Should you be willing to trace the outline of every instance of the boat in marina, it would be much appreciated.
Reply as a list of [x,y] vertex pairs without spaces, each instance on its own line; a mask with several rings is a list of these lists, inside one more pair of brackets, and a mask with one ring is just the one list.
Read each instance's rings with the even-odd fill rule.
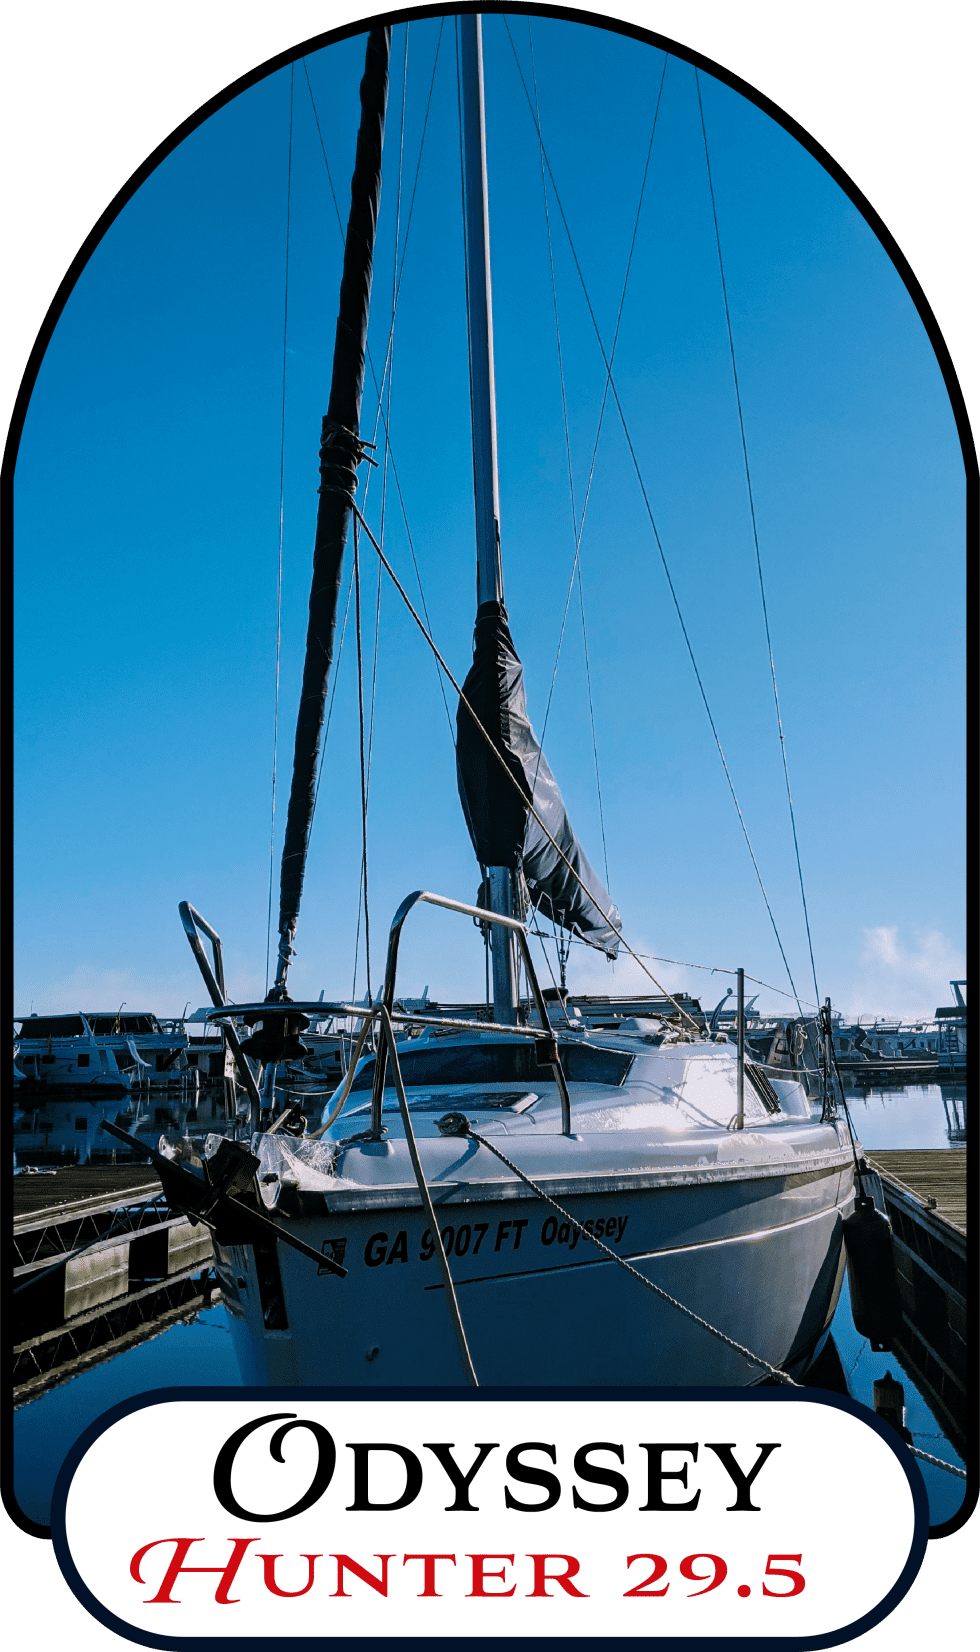
[[100,1133],[103,1120],[111,1120],[140,1140],[141,1151],[157,1145],[162,1131],[182,1138],[189,1129],[207,1133],[237,1127],[237,1091],[222,1029],[192,1026],[182,1018],[160,1018],[150,1012],[131,1012],[117,1011],[15,1017],[14,1137],[17,1151],[23,1160],[90,1162],[113,1154]]
[[[748,1015],[740,971],[736,1003],[709,1013],[683,994],[578,997],[539,985],[527,934],[541,919],[612,958],[628,947],[619,913],[584,852],[528,716],[523,674],[504,601],[504,555],[498,499],[481,18],[458,18],[477,573],[473,664],[463,686],[455,684],[458,791],[481,879],[476,903],[426,889],[408,894],[391,923],[383,989],[374,1003],[292,1001],[287,989],[306,863],[343,557],[352,519],[372,538],[357,508],[358,468],[369,455],[359,431],[391,30],[374,27],[368,37],[330,402],[321,437],[321,475],[308,636],[282,865],[276,981],[263,1002],[233,1003],[226,994],[219,936],[185,901],[180,913],[251,1106],[251,1146],[214,1134],[199,1152],[174,1145],[153,1157],[171,1204],[207,1221],[244,1381],[259,1384],[376,1386],[426,1384],[560,1385],[745,1384],[802,1374],[824,1345],[843,1275],[843,1222],[853,1209],[860,1156],[834,1098],[829,1008],[820,1022]],[[397,975],[402,928],[424,906],[480,932],[489,963],[487,1004],[404,999]],[[330,1018],[345,1070],[320,1106],[305,1073],[307,1028]]]
[[842,1073],[857,1083],[921,1084],[939,1079],[949,1082],[959,1077],[965,1078],[967,1059],[967,1015],[965,994],[966,980],[949,982],[956,1001],[953,1005],[938,1006],[933,1019],[906,1020],[877,1017],[860,1018],[852,1024],[836,1017],[833,1032],[835,1053]]
[[157,1089],[179,1082],[186,1067],[187,1036],[181,1022],[161,1021],[150,1012],[131,1013],[121,1009],[115,1012],[77,1012],[73,1014],[15,1016],[15,1044],[18,1062],[28,1089],[49,1094],[64,1092],[80,1098],[86,1093],[101,1097],[126,1097],[134,1085]]

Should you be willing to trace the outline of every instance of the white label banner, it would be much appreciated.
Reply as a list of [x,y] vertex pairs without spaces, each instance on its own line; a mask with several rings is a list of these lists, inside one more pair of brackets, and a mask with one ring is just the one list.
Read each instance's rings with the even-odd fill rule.
[[81,1600],[111,1627],[159,1645],[195,1637],[703,1636],[789,1638],[836,1636],[895,1604],[911,1583],[925,1550],[927,1517],[918,1470],[886,1427],[849,1404],[762,1390],[722,1399],[403,1397],[318,1399],[272,1392],[246,1399],[168,1398],[133,1409],[84,1436],[60,1481],[53,1532],[62,1569]]

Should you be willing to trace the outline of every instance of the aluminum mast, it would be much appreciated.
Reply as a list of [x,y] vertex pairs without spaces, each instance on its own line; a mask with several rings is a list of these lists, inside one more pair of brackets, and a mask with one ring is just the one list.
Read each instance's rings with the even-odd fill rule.
[[[477,604],[504,600],[500,540],[492,308],[486,162],[482,38],[482,21],[478,13],[459,17],[462,91],[465,240],[468,292],[469,353],[477,556]],[[517,1021],[517,967],[512,934],[503,927],[493,926],[491,940],[494,1020],[510,1025]],[[506,916],[517,916],[514,873],[505,865],[486,868],[489,885],[488,909]]]

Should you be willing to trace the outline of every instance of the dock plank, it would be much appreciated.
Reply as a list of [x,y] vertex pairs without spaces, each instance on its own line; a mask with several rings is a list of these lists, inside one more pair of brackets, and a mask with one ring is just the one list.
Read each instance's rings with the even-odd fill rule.
[[66,1166],[58,1168],[55,1175],[17,1176],[13,1178],[13,1219],[40,1214],[69,1214],[69,1207],[112,1198],[120,1194],[132,1192],[133,1201],[150,1198],[154,1191],[162,1191],[161,1184],[150,1166],[130,1163],[125,1165],[85,1166]]
[[942,1218],[965,1234],[967,1230],[967,1155],[965,1147],[945,1149],[902,1149],[880,1150],[866,1153],[868,1161],[884,1175],[896,1180],[925,1202]]

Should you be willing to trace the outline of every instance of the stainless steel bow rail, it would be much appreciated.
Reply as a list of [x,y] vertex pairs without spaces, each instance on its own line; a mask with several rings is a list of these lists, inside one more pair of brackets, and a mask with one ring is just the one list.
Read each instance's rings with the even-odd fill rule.
[[[401,933],[407,917],[417,904],[426,903],[468,916],[477,923],[499,926],[511,932],[520,949],[527,977],[541,1024],[541,1033],[535,1039],[539,1065],[552,1067],[560,1098],[563,1136],[571,1135],[570,1100],[556,1040],[532,960],[524,923],[517,919],[464,903],[427,891],[420,890],[408,895],[398,908],[390,928],[383,995],[383,1003],[390,1022],[394,1005],[394,992]],[[385,1073],[385,1053],[378,1049],[372,1094],[372,1131],[380,1132]]]
[[[178,909],[183,927],[214,1005],[223,1007],[227,1002],[221,940],[217,933],[189,902],[182,901]],[[261,1097],[254,1077],[248,1065],[237,1031],[230,1021],[223,1021],[224,1038],[232,1051],[243,1086],[249,1096],[253,1112],[253,1124],[257,1127],[261,1102]],[[214,966],[212,970],[200,938],[202,931],[212,944]]]
[[[526,928],[520,920],[420,889],[407,896],[398,908],[390,928],[382,1002],[389,1022],[499,1033],[535,1042],[540,1065],[551,1067],[559,1094],[563,1135],[571,1135],[570,1098],[555,1036],[530,952]],[[520,950],[541,1027],[517,1026],[493,1022],[465,1020],[400,1011],[395,1008],[395,983],[401,932],[410,911],[423,902],[468,916],[477,923],[501,926],[512,931]],[[357,1053],[363,1048],[363,1029],[375,1019],[378,1006],[271,999],[256,1003],[230,1004],[213,975],[193,925],[196,920],[217,945],[216,957],[220,960],[220,940],[186,902],[181,904],[181,917],[216,1007],[207,1014],[207,1019],[228,1026],[230,1016],[291,1023],[335,1015],[357,1018],[364,1023]],[[378,1139],[383,1132],[381,1115],[388,1047],[384,1040],[377,1054],[372,1099],[371,1133]],[[351,1079],[356,1057],[347,1076]],[[241,1052],[237,1039],[232,1047]]]

